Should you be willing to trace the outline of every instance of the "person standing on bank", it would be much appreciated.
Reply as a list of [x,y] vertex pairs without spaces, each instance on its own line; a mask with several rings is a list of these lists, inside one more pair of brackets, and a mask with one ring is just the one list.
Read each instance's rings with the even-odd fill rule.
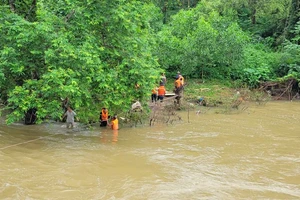
[[158,89],[158,100],[160,100],[160,102],[163,102],[164,97],[166,93],[166,91],[165,86],[161,84],[159,88]]
[[166,73],[162,73],[161,75],[160,86],[161,84],[165,86],[167,82],[167,80],[165,74]]
[[151,98],[152,103],[156,103],[157,99],[157,93],[158,87],[157,89],[156,87],[152,89],[152,93]]
[[181,78],[180,77],[177,79],[176,80],[174,83],[175,86],[174,91],[176,95],[179,95],[182,90],[183,87]]
[[68,110],[64,113],[63,118],[67,117],[67,121],[66,119],[67,124],[67,128],[73,128],[74,126],[74,118],[76,115],[76,113],[72,110],[70,106],[68,106],[67,109]]
[[108,111],[108,109],[104,107],[103,107],[101,111],[99,119],[100,119],[100,127],[104,127],[107,126],[109,117],[110,117]]

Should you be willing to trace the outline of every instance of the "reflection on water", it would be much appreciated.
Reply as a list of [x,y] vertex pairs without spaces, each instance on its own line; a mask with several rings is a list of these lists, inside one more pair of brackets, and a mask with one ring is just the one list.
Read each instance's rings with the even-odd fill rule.
[[101,143],[117,143],[118,139],[118,130],[114,130],[108,129],[110,130],[106,129],[107,130],[103,129],[100,134],[100,139]]
[[153,127],[123,128],[117,132],[96,126],[93,130],[81,128],[68,130],[61,123],[46,123],[41,125],[25,126],[17,124],[10,126],[0,125],[0,199],[155,199],[300,199],[300,103],[294,102],[273,102],[261,107],[253,106],[245,112],[238,114],[225,115],[219,114],[203,114],[189,113],[189,124],[187,121],[188,113],[182,112],[183,123],[173,125],[157,124]]

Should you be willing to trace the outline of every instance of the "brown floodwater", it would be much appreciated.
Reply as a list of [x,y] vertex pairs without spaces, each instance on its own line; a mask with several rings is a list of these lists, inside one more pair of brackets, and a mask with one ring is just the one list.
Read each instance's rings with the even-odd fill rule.
[[121,128],[118,132],[96,126],[91,130],[76,127],[73,131],[68,131],[63,123],[44,123],[40,125],[26,126],[22,124],[4,125],[2,120],[0,127],[0,199],[38,199],[125,199],[129,200],[152,199],[156,200],[183,199],[284,199],[300,199],[300,102],[271,102],[263,106],[252,105],[243,112],[232,114],[215,114],[211,112],[197,115],[195,111],[179,113],[184,121],[172,125],[160,124],[150,127]]

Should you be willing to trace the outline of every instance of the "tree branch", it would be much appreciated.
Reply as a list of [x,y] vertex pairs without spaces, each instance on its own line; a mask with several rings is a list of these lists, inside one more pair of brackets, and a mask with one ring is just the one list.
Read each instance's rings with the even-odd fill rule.
[[28,18],[30,15],[32,11],[32,9],[33,11],[36,6],[36,0],[33,0],[31,4],[31,6],[26,15],[25,14],[25,19],[28,20]]
[[13,12],[15,12],[16,9],[15,4],[15,0],[9,0],[8,3],[9,1],[10,10]]
[[65,18],[65,22],[69,22],[67,21],[74,15],[75,11],[74,8]]

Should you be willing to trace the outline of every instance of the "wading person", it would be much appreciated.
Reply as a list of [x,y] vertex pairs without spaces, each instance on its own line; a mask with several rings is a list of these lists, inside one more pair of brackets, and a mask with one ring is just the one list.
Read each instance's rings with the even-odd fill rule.
[[[62,102],[61,106],[63,110],[63,114],[66,112],[69,105],[69,98],[67,97],[64,99],[62,99]],[[63,117],[62,122],[66,122],[66,119],[64,118]]]
[[119,128],[118,126],[118,122],[117,115],[114,115],[112,118],[111,123],[109,124],[112,130],[118,130]]
[[63,116],[63,118],[67,117],[66,121],[67,125],[67,128],[73,128],[74,126],[74,118],[76,115],[76,113],[70,108],[72,107],[67,107],[67,110]]
[[100,114],[100,118],[99,116],[100,120],[100,127],[104,127],[107,126],[109,117],[108,110],[107,108],[103,107],[101,112]]
[[62,102],[62,107],[64,110],[64,112],[66,112],[69,104],[69,100],[67,96]]

